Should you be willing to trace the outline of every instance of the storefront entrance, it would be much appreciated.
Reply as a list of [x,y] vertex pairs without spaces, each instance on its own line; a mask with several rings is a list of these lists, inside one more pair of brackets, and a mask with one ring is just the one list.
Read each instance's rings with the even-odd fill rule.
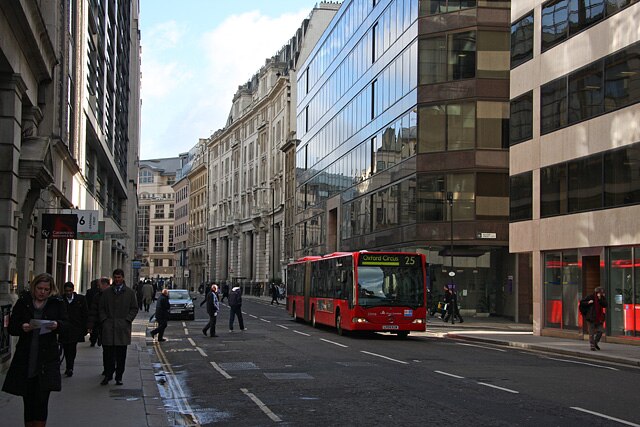
[[608,316],[610,323],[610,332],[611,336],[640,337],[640,247],[609,248],[609,266],[608,270],[609,284],[607,296],[609,305]]

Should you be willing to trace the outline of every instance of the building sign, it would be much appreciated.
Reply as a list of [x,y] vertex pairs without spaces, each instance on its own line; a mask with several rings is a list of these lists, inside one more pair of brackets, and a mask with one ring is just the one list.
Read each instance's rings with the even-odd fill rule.
[[44,239],[75,239],[77,235],[77,228],[78,218],[76,214],[42,214],[41,223],[41,237]]
[[480,239],[495,239],[497,238],[497,234],[496,233],[492,233],[480,232],[478,233],[477,234],[477,238]]
[[81,235],[79,230],[77,240],[89,240],[100,241],[105,240],[105,221],[98,221],[98,231],[94,233],[89,232],[85,232]]
[[136,270],[141,268],[142,264],[142,261],[140,260],[133,260],[132,263],[132,269]]
[[69,209],[67,210],[62,210],[61,213],[66,214],[73,214],[77,215],[77,235],[76,239],[81,240],[103,240],[104,235],[102,239],[92,238],[99,234],[99,214],[98,210],[85,210]]

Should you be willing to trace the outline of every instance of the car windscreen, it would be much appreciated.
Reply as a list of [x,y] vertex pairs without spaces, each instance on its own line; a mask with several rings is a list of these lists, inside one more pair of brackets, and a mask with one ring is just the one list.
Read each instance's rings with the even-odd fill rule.
[[191,300],[190,296],[188,292],[175,292],[169,291],[169,299],[174,300]]

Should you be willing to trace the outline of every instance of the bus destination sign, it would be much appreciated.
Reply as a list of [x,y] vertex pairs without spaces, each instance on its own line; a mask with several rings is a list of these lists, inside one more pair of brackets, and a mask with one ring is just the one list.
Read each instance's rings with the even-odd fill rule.
[[360,254],[358,265],[363,266],[420,266],[420,263],[418,259],[419,256],[408,255],[388,254],[370,253]]

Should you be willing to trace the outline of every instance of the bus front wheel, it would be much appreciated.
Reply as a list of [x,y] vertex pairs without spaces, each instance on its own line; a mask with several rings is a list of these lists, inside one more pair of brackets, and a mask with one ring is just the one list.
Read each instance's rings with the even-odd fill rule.
[[344,332],[341,325],[341,314],[339,311],[336,316],[336,326],[337,334],[341,336],[345,333]]

